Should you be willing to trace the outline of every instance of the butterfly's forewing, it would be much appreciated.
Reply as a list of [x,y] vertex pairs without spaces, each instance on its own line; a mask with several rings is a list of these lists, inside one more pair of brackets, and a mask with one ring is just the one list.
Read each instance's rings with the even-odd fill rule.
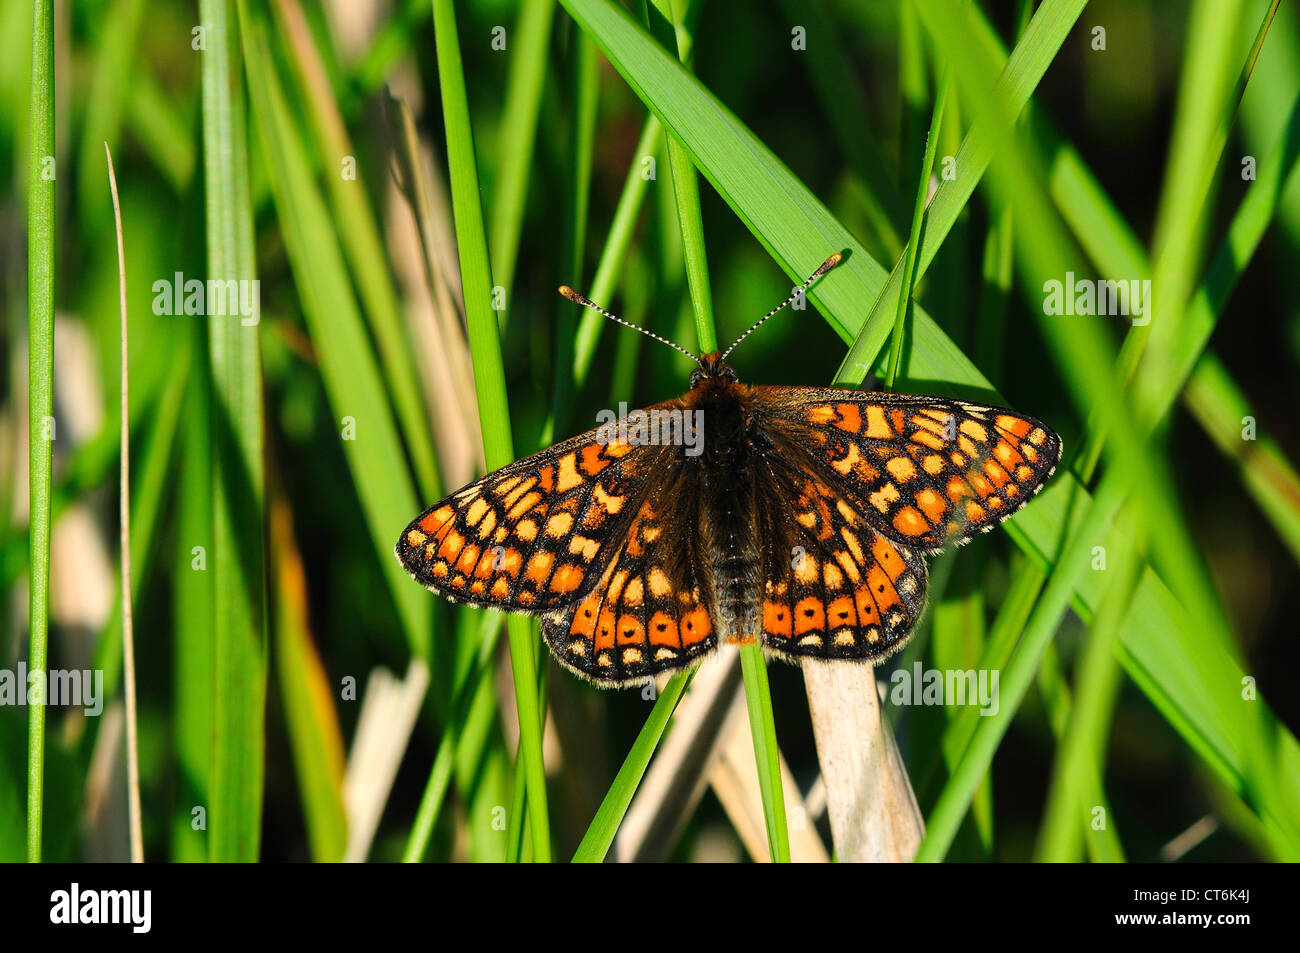
[[798,471],[796,463],[783,458],[779,464],[767,467],[760,477],[760,535],[764,557],[763,644],[785,655],[830,659],[876,660],[890,655],[905,643],[923,610],[927,567],[915,550],[897,544],[875,531],[866,516],[841,493],[813,474]]
[[1062,452],[1059,437],[1041,422],[1013,411],[946,398],[801,387],[756,387],[753,391],[768,412],[769,424],[787,453],[806,452],[816,458],[816,471],[851,501],[879,532],[902,544],[931,552],[992,528],[1031,499],[1053,472]]
[[542,629],[553,654],[563,665],[607,688],[643,680],[658,672],[683,667],[715,648],[717,641],[708,610],[702,603],[696,536],[698,498],[694,482],[696,472],[681,466],[672,448],[665,448],[647,491],[624,537],[612,544],[616,549],[599,582],[580,602],[543,615]]
[[646,480],[663,448],[600,439],[596,430],[555,445],[489,474],[429,508],[405,529],[396,546],[398,560],[417,581],[443,596],[472,605],[535,613],[575,602],[598,581],[618,541],[646,494]]

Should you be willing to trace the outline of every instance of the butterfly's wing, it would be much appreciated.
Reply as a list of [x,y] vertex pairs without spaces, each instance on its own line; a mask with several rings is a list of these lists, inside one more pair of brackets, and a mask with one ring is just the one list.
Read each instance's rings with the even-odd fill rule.
[[649,488],[596,586],[580,602],[543,614],[542,629],[551,651],[564,666],[605,688],[640,682],[661,671],[684,667],[716,648],[717,640],[701,591],[699,564],[697,473],[682,465],[674,447],[668,449],[650,482]]
[[759,475],[759,530],[764,561],[763,640],[765,646],[785,656],[830,659],[879,660],[903,647],[923,610],[927,576],[925,562],[918,552],[875,531],[868,517],[836,488],[786,455],[777,456]]
[[897,543],[933,552],[952,542],[960,543],[1004,520],[1040,490],[1060,459],[1061,441],[1054,431],[1034,418],[1009,410],[946,398],[807,387],[754,387],[767,431],[782,452],[795,457],[810,456],[809,469],[846,498],[881,533]]
[[648,490],[647,478],[669,447],[630,445],[597,428],[488,474],[426,510],[403,531],[395,549],[398,559],[415,580],[445,597],[474,606],[537,613],[573,603],[597,583]]

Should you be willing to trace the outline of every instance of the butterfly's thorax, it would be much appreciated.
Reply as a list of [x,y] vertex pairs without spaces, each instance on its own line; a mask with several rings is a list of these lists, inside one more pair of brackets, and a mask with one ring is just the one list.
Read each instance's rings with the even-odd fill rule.
[[704,438],[702,451],[696,460],[699,482],[700,567],[706,603],[713,607],[721,638],[731,640],[756,639],[761,627],[759,591],[762,566],[757,528],[755,468],[760,465],[765,443],[756,428],[747,386],[716,377],[702,383],[687,396],[687,404],[703,412]]

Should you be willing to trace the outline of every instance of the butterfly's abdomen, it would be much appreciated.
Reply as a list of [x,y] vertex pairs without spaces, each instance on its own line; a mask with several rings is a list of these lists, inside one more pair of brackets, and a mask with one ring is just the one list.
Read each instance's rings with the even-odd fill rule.
[[699,463],[703,470],[700,524],[704,574],[720,639],[731,641],[757,640],[761,632],[760,597],[762,563],[758,540],[754,473],[755,455],[747,437],[744,408],[727,393],[716,402],[704,407],[705,444]]

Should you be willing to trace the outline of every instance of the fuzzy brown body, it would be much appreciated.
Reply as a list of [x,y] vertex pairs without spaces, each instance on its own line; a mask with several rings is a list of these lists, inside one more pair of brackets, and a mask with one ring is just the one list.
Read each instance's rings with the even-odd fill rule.
[[455,601],[540,615],[546,641],[561,664],[605,687],[640,682],[657,672],[687,666],[724,642],[758,642],[784,659],[880,660],[902,646],[923,610],[926,578],[923,554],[991,528],[1033,496],[1054,469],[1061,450],[1057,435],[1033,418],[992,407],[942,398],[805,387],[748,386],[714,355],[705,356],[684,397],[646,409],[702,413],[698,456],[682,445],[634,444],[590,431],[488,475],[433,506],[408,526],[397,543],[397,557],[417,581]]

